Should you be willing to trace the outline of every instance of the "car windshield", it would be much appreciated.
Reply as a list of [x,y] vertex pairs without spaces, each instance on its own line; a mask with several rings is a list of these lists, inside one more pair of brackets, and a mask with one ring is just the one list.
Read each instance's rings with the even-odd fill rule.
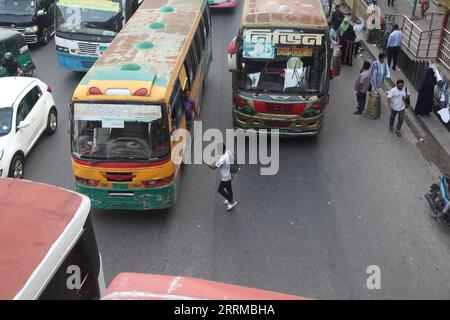
[[62,0],[58,2],[56,13],[56,19],[57,31],[63,32],[84,34],[102,36],[114,36],[120,31],[122,22],[121,17],[121,4],[116,1],[112,1],[100,0],[95,2],[95,4],[88,8],[74,8],[71,4],[75,1],[71,0]]
[[[170,152],[170,140],[168,127],[166,118],[160,110],[159,115],[148,120],[134,121],[130,119],[126,120],[93,120],[77,119],[76,114],[72,132],[72,151],[75,156],[79,158],[102,160],[135,160],[152,161],[167,157]],[[161,106],[152,106],[157,107],[161,110]]]
[[35,11],[35,9],[36,1],[32,0],[0,0],[0,14],[19,15],[33,15]]
[[[242,44],[242,54],[238,66],[237,79],[239,88],[245,90],[260,92],[293,93],[295,94],[314,93],[318,93],[322,91],[326,82],[326,68],[327,62],[325,41],[318,41],[317,45],[306,45],[301,43],[297,45],[256,43],[249,43],[244,40]],[[307,35],[311,37],[317,37],[322,35]]]
[[6,135],[10,132],[12,123],[12,119],[13,109],[9,107],[5,107],[7,108],[0,108],[0,136]]

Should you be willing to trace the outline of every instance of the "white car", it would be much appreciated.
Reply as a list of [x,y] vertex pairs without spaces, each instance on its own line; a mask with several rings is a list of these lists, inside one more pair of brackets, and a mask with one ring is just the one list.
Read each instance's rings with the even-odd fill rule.
[[28,154],[37,141],[41,134],[45,132],[50,135],[55,133],[57,128],[57,111],[50,87],[40,80],[35,78],[25,77],[5,77],[0,79],[0,177],[6,177],[23,178],[25,165],[25,159]]

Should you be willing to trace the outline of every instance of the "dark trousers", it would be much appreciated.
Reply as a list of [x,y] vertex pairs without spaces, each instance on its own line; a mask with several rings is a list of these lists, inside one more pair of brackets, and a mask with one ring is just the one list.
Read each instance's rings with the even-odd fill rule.
[[221,181],[221,182],[218,188],[218,192],[226,199],[227,199],[230,204],[232,203],[233,199],[233,195],[231,183],[231,180],[227,181]]
[[387,55],[389,68],[391,66],[391,62],[393,61],[393,65],[392,69],[395,70],[397,64],[397,60],[400,49],[400,47],[398,46],[396,47],[389,47],[387,50]]
[[354,45],[354,56],[357,57],[360,46],[360,42],[355,42]]
[[389,125],[390,128],[393,128],[394,124],[395,117],[398,115],[397,125],[396,130],[398,131],[402,130],[401,129],[405,114],[405,109],[404,109],[401,111],[396,111],[392,109],[391,112],[390,120]]
[[394,0],[388,0],[388,6],[392,6],[390,5],[394,6]]
[[367,96],[367,93],[361,93],[357,92],[356,94],[358,106],[358,111],[362,113],[364,111],[365,107],[366,100]]

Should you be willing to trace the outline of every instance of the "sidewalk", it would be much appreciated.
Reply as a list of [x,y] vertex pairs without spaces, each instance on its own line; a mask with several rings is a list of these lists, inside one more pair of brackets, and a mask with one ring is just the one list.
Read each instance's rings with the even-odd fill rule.
[[[441,172],[450,172],[450,136],[448,131],[437,117],[435,113],[431,112],[429,118],[420,117],[416,116],[413,109],[417,100],[418,93],[412,84],[408,80],[401,70],[397,68],[397,71],[391,71],[391,79],[385,79],[383,88],[385,92],[394,87],[397,80],[401,78],[405,81],[405,85],[408,89],[411,96],[411,102],[412,106],[406,110],[405,122],[406,122],[416,137],[418,141],[417,145],[424,155],[427,160],[434,163]],[[412,14],[412,7],[411,0],[399,0],[395,1],[395,8],[387,7],[387,0],[379,0],[378,3],[382,9],[382,15],[389,10],[398,14]],[[368,56],[374,61],[382,50],[364,40],[362,46],[366,51]],[[442,11],[440,7],[436,6],[432,1],[430,5],[429,13],[434,9]],[[350,12],[348,7],[343,7],[342,11],[346,13]],[[424,24],[428,23],[429,27],[429,20],[422,19]],[[420,15],[420,6],[415,13]]]

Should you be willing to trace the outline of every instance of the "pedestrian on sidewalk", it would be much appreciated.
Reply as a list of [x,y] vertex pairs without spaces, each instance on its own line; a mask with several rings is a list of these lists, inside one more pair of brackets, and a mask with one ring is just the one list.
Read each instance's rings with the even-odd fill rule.
[[354,41],[356,37],[353,27],[350,22],[346,17],[342,23],[339,30],[339,43],[342,47],[342,64],[352,66],[352,61],[354,46]]
[[388,107],[391,111],[389,123],[389,130],[393,132],[395,118],[398,116],[396,130],[397,137],[401,137],[401,128],[404,120],[406,104],[405,101],[409,96],[406,91],[404,87],[404,79],[399,79],[396,83],[396,87],[392,88],[388,93],[387,99]]
[[389,67],[386,61],[386,56],[384,53],[380,53],[378,59],[372,63],[371,72],[371,82],[373,90],[376,93],[382,86],[383,82],[385,78],[390,78],[390,72]]
[[233,197],[232,184],[232,177],[230,169],[230,165],[232,160],[232,155],[231,151],[227,150],[225,144],[218,144],[218,150],[222,149],[222,154],[219,159],[213,164],[209,164],[203,161],[203,163],[213,170],[220,169],[221,181],[218,188],[218,192],[225,198],[224,202],[227,206],[227,212],[234,208],[237,204]]
[[417,99],[416,106],[414,111],[416,115],[428,117],[430,112],[432,111],[433,102],[434,98],[434,89],[437,82],[433,68],[429,67],[426,71],[421,81]]
[[339,4],[335,6],[335,11],[332,13],[331,18],[331,23],[333,28],[337,33],[344,19],[345,18],[343,13],[340,10],[340,6]]
[[328,16],[331,17],[332,6],[333,4],[333,0],[328,0]]
[[388,0],[388,6],[390,6],[394,7],[394,0]]
[[364,39],[364,29],[365,27],[364,22],[363,20],[358,18],[358,19],[354,27],[353,26],[356,37],[354,41],[355,48],[354,49],[354,56],[357,57],[361,43]]
[[371,78],[371,70],[370,72],[371,64],[369,61],[364,61],[363,66],[356,80],[354,87],[356,91],[357,102],[358,104],[357,111],[353,114],[362,114],[365,108],[367,93],[369,90]]
[[401,46],[403,38],[403,34],[399,29],[398,24],[394,24],[396,25],[393,25],[393,30],[390,35],[388,39],[387,47],[388,59],[388,63],[389,67],[391,67],[391,63],[393,60],[392,70],[396,71],[395,70],[396,68],[398,55],[401,49]]
[[427,16],[427,13],[426,13],[429,8],[430,4],[428,3],[431,1],[427,0],[420,0],[421,8],[421,17],[424,18]]

